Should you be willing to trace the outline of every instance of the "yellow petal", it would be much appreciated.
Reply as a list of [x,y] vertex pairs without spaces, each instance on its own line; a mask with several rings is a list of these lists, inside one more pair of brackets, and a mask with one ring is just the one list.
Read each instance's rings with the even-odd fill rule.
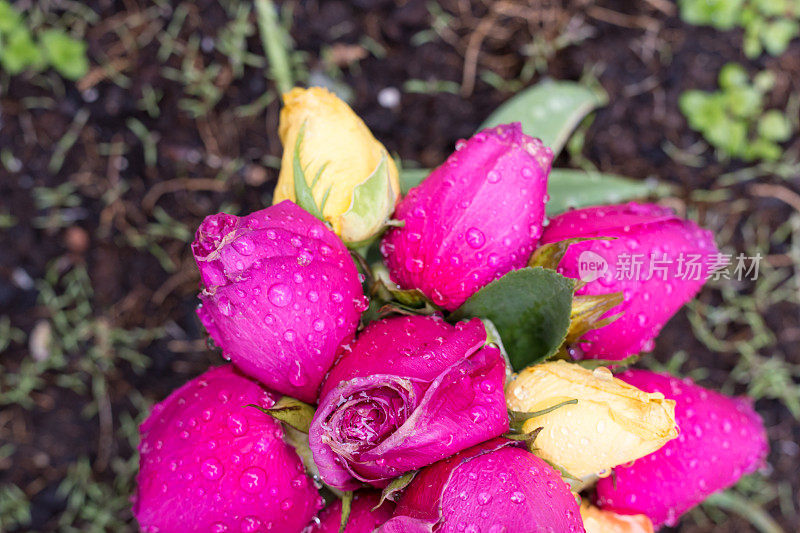
[[534,444],[537,452],[541,457],[560,466],[575,476],[583,478],[597,474],[602,475],[615,466],[630,462],[653,452],[678,435],[674,411],[675,402],[664,398],[661,393],[647,393],[613,377],[609,370],[602,367],[591,371],[576,364],[560,361],[555,361],[530,367],[519,373],[506,389],[507,406],[510,410],[525,412],[539,411],[571,399],[578,399],[577,404],[566,405],[544,415],[527,420],[522,429],[527,432],[543,427]]
[[634,515],[624,515],[600,509],[585,502],[581,505],[580,512],[583,520],[586,533],[653,533],[654,529],[652,522],[647,516],[642,514]]
[[[342,216],[350,209],[355,188],[366,181],[378,168],[382,158],[386,156],[391,188],[392,202],[381,202],[374,218],[382,221],[389,217],[400,194],[398,172],[394,162],[381,143],[377,141],[364,123],[346,103],[324,88],[313,87],[308,89],[295,88],[283,95],[284,106],[280,113],[279,133],[284,149],[279,177],[274,196],[274,204],[287,199],[295,201],[294,177],[292,165],[296,140],[301,127],[305,124],[300,151],[300,162],[317,205],[321,206],[327,195],[322,214],[337,234],[342,235]],[[348,237],[350,241],[364,240],[370,236],[362,233],[374,230],[375,223],[371,221],[361,234],[357,229],[349,228]],[[311,186],[318,174],[320,178]]]

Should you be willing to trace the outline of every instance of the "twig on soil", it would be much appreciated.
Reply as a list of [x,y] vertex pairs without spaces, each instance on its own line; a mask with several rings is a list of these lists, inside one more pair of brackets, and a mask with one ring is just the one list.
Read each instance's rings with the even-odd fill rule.
[[497,16],[493,13],[491,13],[482,19],[470,37],[465,55],[462,79],[461,92],[461,96],[466,97],[470,96],[474,89],[478,59],[480,52],[481,44],[492,28],[497,20]]
[[643,29],[649,31],[657,31],[661,24],[657,19],[644,15],[629,15],[598,6],[592,6],[587,10],[587,14],[591,17],[607,23],[627,28],[636,29]]
[[194,191],[200,191],[223,192],[228,189],[228,183],[210,178],[178,178],[161,182],[154,185],[143,198],[142,203],[142,207],[148,211],[152,210],[158,200],[162,195],[183,190]]
[[754,196],[775,198],[780,200],[787,204],[800,213],[800,195],[784,186],[771,184],[756,184],[751,186],[749,190]]

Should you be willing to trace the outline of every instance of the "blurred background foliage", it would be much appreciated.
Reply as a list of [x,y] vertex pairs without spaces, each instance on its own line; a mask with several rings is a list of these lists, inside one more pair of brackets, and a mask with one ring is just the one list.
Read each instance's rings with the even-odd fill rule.
[[798,0],[563,1],[402,0],[247,2],[243,0],[153,1],[0,0],[0,335],[0,531],[135,531],[128,502],[137,469],[138,424],[169,391],[222,359],[209,349],[194,314],[198,276],[188,248],[195,227],[210,212],[249,212],[270,204],[281,149],[277,134],[280,83],[326,85],[348,101],[406,169],[433,167],[512,95],[546,78],[578,80],[609,95],[605,105],[581,121],[556,162],[563,172],[580,170],[632,177],[648,192],[661,182],[673,193],[661,201],[713,230],[724,253],[763,256],[758,280],[716,279],[666,327],[648,364],[732,393],[750,393],[769,429],[772,451],[767,469],[692,511],[681,523],[681,531],[797,531],[800,454],[800,165],[800,49]]

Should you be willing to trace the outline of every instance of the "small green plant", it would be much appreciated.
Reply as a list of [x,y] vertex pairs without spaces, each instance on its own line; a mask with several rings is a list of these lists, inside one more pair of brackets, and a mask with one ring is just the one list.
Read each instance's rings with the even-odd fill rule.
[[7,0],[0,0],[0,67],[13,76],[25,71],[38,72],[50,66],[67,79],[76,80],[86,74],[89,65],[86,54],[87,44],[72,37],[61,29],[50,28],[37,31],[35,36],[24,17]]
[[685,22],[696,25],[708,25],[720,30],[728,30],[740,27],[744,29],[743,51],[748,58],[758,57],[764,50],[772,55],[778,55],[784,52],[793,38],[800,36],[800,1],[796,0],[679,0],[681,17]]
[[778,143],[786,141],[792,136],[793,125],[779,109],[764,110],[764,97],[774,84],[774,76],[768,71],[758,73],[751,82],[746,71],[740,64],[728,63],[719,72],[719,90],[714,92],[691,90],[682,93],[678,105],[692,128],[702,133],[706,140],[725,156],[751,161],[760,159],[771,161],[779,160],[783,151]]

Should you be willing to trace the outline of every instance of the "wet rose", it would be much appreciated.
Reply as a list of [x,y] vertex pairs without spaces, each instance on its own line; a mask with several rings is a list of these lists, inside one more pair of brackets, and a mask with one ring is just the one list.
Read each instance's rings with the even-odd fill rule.
[[614,377],[608,369],[600,367],[592,371],[573,363],[555,361],[529,367],[519,373],[506,387],[508,409],[524,414],[540,412],[561,405],[555,409],[525,421],[521,431],[528,433],[542,427],[535,440],[538,455],[566,470],[572,475],[581,478],[609,472],[612,467],[632,461],[653,452],[678,435],[675,417],[675,401],[666,399],[662,393],[647,393]]
[[140,463],[133,512],[144,533],[181,533],[189,530],[210,532],[279,530],[299,533],[322,506],[323,502],[294,449],[283,442],[283,432],[277,421],[247,405],[252,404],[267,408],[273,405],[277,397],[230,365],[212,369],[176,390],[153,408],[151,414],[141,426]]
[[378,529],[378,533],[415,533],[477,531],[505,533],[554,531],[566,533],[579,533],[584,531],[577,502],[558,473],[541,459],[505,439],[494,439],[427,467],[418,474],[407,488],[399,501],[393,517]]
[[576,238],[611,238],[578,242],[571,245],[558,265],[558,273],[585,282],[575,293],[581,295],[622,293],[623,302],[607,312],[605,317],[620,316],[609,324],[586,333],[580,343],[584,357],[618,360],[653,348],[655,338],[666,322],[699,291],[718,261],[717,251],[712,234],[691,221],[680,218],[672,210],[653,204],[630,204],[592,207],[570,211],[554,217],[544,232],[542,245]]
[[278,392],[313,403],[324,376],[334,361],[339,346],[353,337],[366,302],[355,265],[344,245],[324,224],[291,202],[287,201],[241,218],[221,213],[206,218],[197,231],[192,249],[204,287],[200,295],[201,303],[198,314],[210,336],[228,358],[243,371]]
[[486,335],[482,322],[477,319],[452,326],[439,318],[412,316],[391,318],[371,323],[332,369],[321,391],[319,405],[310,428],[309,439],[314,458],[323,480],[329,485],[349,491],[366,483],[382,488],[391,479],[444,458],[468,447],[504,433],[509,427],[503,392],[505,361],[495,346],[485,346]]
[[381,249],[392,280],[404,289],[419,289],[436,304],[448,310],[454,310],[479,289],[510,271],[524,267],[541,236],[545,209],[547,181],[553,153],[538,140],[523,134],[519,122],[481,131],[466,141],[459,141],[453,154],[400,202],[393,217],[404,225],[389,230],[384,238]]

